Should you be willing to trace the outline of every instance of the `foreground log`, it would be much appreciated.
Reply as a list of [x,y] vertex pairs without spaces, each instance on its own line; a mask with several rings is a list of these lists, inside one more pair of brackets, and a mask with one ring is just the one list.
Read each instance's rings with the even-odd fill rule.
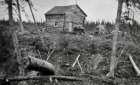
[[84,80],[81,78],[68,76],[18,76],[20,77],[16,77],[6,78],[6,81],[10,82],[14,81],[18,81],[29,80],[46,80],[51,79],[49,78],[56,80],[54,79],[61,80],[74,81],[80,81]]
[[32,57],[25,57],[27,58],[23,58],[21,61],[21,64],[25,69],[38,71],[44,75],[54,75],[55,74],[55,70],[54,66],[50,63],[47,62],[47,61]]

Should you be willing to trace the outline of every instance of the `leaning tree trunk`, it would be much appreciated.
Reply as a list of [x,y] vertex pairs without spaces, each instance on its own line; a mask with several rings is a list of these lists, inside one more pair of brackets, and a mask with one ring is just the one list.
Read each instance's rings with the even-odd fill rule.
[[[19,48],[19,43],[18,43],[18,39],[17,38],[16,32],[14,30],[12,31],[12,38],[13,38],[13,42],[14,42],[15,54],[16,54],[17,61],[20,64],[20,61],[21,61],[21,52]],[[24,69],[21,66],[19,66],[19,75],[24,75]],[[13,29],[13,28],[12,28]]]
[[[14,30],[14,25],[13,21],[14,23],[13,18],[12,5],[12,0],[9,0],[8,7],[9,17],[9,21],[10,27],[9,27],[12,32],[12,37],[14,45],[15,51],[14,51],[16,54],[17,62],[20,63],[21,55],[21,53],[19,49],[19,45],[16,33]],[[24,69],[23,68],[19,66],[19,75],[24,75]],[[22,85],[24,85],[23,83]],[[22,82],[21,81],[21,83],[22,83]]]
[[17,5],[19,16],[19,22],[22,34],[23,33],[25,32],[22,21],[20,9],[19,2],[19,0],[17,0]]
[[12,5],[12,0],[9,0],[8,4],[8,8],[9,20],[9,24],[12,25],[14,24],[13,20],[13,16]]
[[[17,58],[17,62],[20,63],[21,55],[21,53],[19,49],[19,45],[16,33],[14,30],[13,16],[12,7],[12,0],[9,0],[8,6],[9,18],[9,22],[12,32],[12,37],[14,45],[15,51]],[[19,65],[19,74],[22,75],[23,74],[23,70]]]
[[131,55],[129,53],[128,55],[130,60],[132,65],[133,65],[134,68],[137,74],[137,76],[140,76],[140,71],[138,67],[134,61]]
[[25,0],[28,2],[31,12],[35,25],[41,39],[41,41],[44,48],[45,46],[46,50],[47,48],[43,39],[43,37],[40,31],[35,19],[32,9],[31,5],[30,0]]
[[118,7],[116,20],[115,25],[115,31],[114,35],[113,40],[112,52],[111,57],[110,70],[108,74],[106,75],[109,77],[114,77],[114,71],[117,64],[116,61],[117,60],[116,53],[117,49],[118,37],[118,33],[121,21],[120,20],[122,11],[122,7],[123,1],[122,0],[118,0]]
[[[15,27],[11,26],[12,30],[12,37],[14,45],[15,51],[13,52],[15,52],[18,64],[20,64],[21,58],[21,52],[19,46],[17,35],[15,31],[14,32],[14,28]],[[18,69],[19,73],[20,76],[24,76],[25,75],[24,70],[24,68],[23,68],[19,65]],[[20,81],[19,84],[24,85],[25,85],[26,82],[22,81]]]

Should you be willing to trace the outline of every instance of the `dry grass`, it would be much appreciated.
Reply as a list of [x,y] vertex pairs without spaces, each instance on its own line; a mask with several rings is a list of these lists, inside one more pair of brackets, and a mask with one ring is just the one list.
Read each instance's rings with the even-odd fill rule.
[[[73,82],[63,81],[59,81],[58,85],[63,85],[61,84],[68,85],[94,85],[92,84],[101,85],[109,85],[109,83],[106,83],[99,80],[91,79],[90,78],[90,77],[84,75],[100,76],[104,76],[108,73],[109,69],[110,59],[111,55],[112,39],[105,39],[89,35],[89,34],[80,35],[70,34],[52,33],[46,32],[42,32],[43,37],[44,35],[45,44],[48,46],[53,42],[55,46],[54,50],[55,50],[49,59],[48,62],[52,63],[55,67],[56,69],[57,75],[63,75],[78,76],[87,78],[87,80],[82,82]],[[134,59],[136,62],[138,66],[139,64],[140,57],[136,57],[140,55],[140,54],[139,50],[136,47],[132,42],[128,41],[126,41],[125,44],[127,47],[125,51],[120,60],[116,69],[115,76],[116,76],[123,79],[134,78],[136,77],[135,72],[128,58],[125,54],[128,53],[132,54],[134,57]],[[39,34],[30,34],[26,35],[18,35],[18,36],[20,47],[25,48],[26,48],[26,51],[22,52],[24,57],[28,51],[36,52],[36,50],[39,50],[41,55],[42,59],[46,59],[48,55],[48,50],[44,50],[46,49],[42,47],[40,39],[38,35]],[[95,60],[92,57],[92,55],[96,54],[99,53],[103,58],[102,62],[100,62],[98,67],[96,68],[98,69],[94,69]],[[74,68],[71,68],[72,65],[76,58],[78,54],[81,54],[79,61],[83,69],[84,73],[84,74],[81,75],[80,69],[77,64]],[[13,74],[16,75],[18,71],[17,70],[16,63],[14,62],[15,67],[13,66],[9,67],[11,68],[9,72],[9,74],[12,74],[11,72],[15,72]],[[117,55],[119,55],[121,50],[122,50],[122,39],[120,39],[119,42],[117,53]],[[36,42],[39,47],[36,49],[34,45],[33,46],[33,42]]]

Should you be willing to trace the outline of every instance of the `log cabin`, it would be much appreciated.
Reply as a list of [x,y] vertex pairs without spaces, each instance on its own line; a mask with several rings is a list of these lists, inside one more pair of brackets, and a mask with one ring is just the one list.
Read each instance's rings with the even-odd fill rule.
[[85,12],[77,5],[71,5],[67,6],[56,6],[51,9],[47,12],[45,13],[46,23],[46,29],[61,31],[66,32],[73,32],[75,27],[79,27],[80,28],[84,26],[85,19],[87,16]]

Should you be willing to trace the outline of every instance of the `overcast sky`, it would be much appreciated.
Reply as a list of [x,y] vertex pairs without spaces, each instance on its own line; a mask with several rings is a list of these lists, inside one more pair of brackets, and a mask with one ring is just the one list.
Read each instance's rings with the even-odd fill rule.
[[[90,21],[102,20],[109,21],[114,21],[116,17],[117,7],[117,0],[77,0],[77,3],[83,11],[87,14],[87,18],[86,19]],[[35,17],[37,21],[45,20],[45,18],[44,14],[48,11],[55,6],[61,6],[72,5],[76,4],[76,0],[30,0],[33,2],[34,6],[34,7],[37,11],[34,10]],[[4,6],[0,5],[0,19],[7,19],[8,15],[2,16],[7,13],[6,6],[6,5]],[[32,17],[27,3],[25,9],[26,13],[29,15],[28,19],[26,16],[25,18],[25,14],[22,14],[23,21],[24,20],[32,20]],[[1,1],[3,0],[0,0]]]

